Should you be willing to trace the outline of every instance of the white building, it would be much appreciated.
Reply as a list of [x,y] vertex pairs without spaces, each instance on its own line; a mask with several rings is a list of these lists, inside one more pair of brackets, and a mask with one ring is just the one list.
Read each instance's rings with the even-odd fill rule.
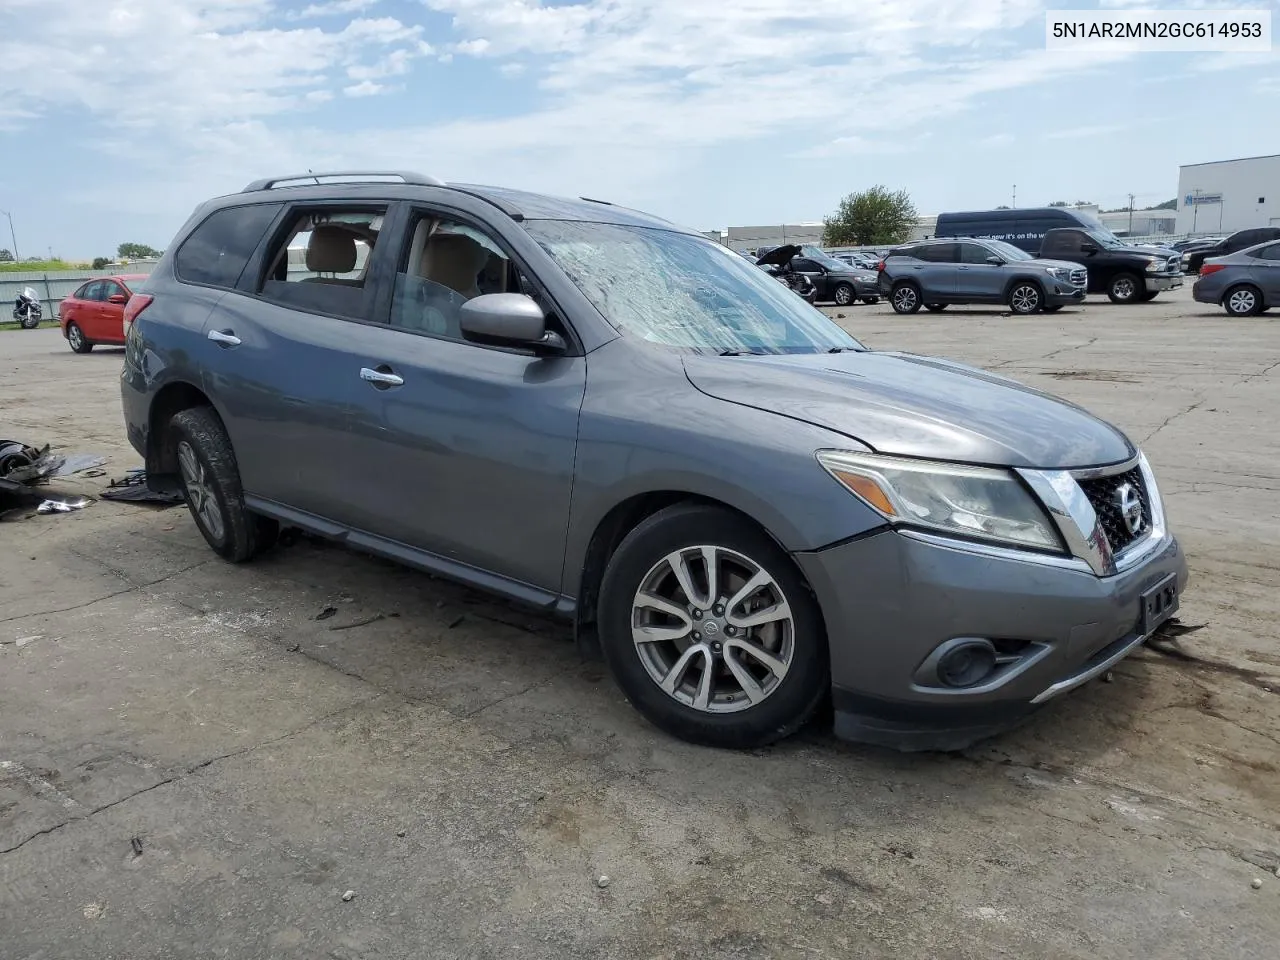
[[736,252],[750,252],[762,246],[776,246],[787,243],[804,245],[808,244],[821,245],[824,226],[822,222],[803,222],[795,224],[778,224],[757,226],[729,227],[727,231],[727,245]]
[[1171,235],[1177,232],[1177,212],[1172,210],[1136,209],[1131,212],[1127,210],[1115,211],[1097,214],[1099,221],[1110,231],[1118,236],[1148,237],[1164,234]]
[[1280,154],[1181,166],[1179,178],[1177,232],[1181,234],[1205,234],[1226,235],[1239,230],[1262,226],[1280,226]]

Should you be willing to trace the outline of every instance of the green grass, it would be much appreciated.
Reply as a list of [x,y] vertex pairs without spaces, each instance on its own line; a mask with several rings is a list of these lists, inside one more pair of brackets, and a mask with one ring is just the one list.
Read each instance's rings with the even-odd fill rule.
[[[23,329],[16,321],[0,318],[0,333],[8,331],[27,332],[31,332]],[[55,319],[42,321],[36,329],[55,328],[59,328],[59,322]]]
[[92,265],[87,262],[70,262],[56,259],[52,260],[13,262],[0,262],[0,273],[11,272],[45,272],[89,269]]

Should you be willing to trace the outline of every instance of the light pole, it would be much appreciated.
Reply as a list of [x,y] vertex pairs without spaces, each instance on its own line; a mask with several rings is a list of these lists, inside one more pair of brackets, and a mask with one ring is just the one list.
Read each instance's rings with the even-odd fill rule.
[[12,214],[7,211],[0,210],[0,214],[5,215],[8,219],[10,228],[12,244],[14,248],[13,253],[15,262],[21,261],[16,241],[16,235],[14,231]]

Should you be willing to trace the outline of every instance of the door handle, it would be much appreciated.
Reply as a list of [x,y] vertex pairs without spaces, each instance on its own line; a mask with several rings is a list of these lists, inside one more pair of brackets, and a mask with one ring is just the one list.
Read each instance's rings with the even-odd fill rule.
[[381,387],[403,385],[404,381],[402,377],[390,371],[365,367],[360,370],[360,379]]
[[241,344],[241,339],[230,333],[217,330],[210,330],[207,335],[208,339],[222,346],[227,347],[237,346]]

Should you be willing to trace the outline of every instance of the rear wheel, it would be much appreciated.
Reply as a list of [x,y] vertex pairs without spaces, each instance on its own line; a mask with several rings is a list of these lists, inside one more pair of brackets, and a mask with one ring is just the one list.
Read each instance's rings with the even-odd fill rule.
[[627,536],[609,561],[601,588],[599,618],[603,654],[615,678],[634,706],[658,728],[688,741],[720,747],[749,748],[771,743],[799,729],[816,711],[830,685],[826,638],[817,605],[792,560],[765,534],[743,517],[716,507],[678,504],[645,520]]
[[1022,315],[1032,314],[1040,310],[1043,304],[1043,295],[1039,286],[1031,281],[1017,281],[1009,291],[1009,304],[1012,311],[1017,314]]
[[1119,304],[1125,304],[1137,301],[1144,293],[1142,281],[1132,273],[1123,272],[1115,275],[1108,284],[1107,293],[1112,302]]
[[1255,287],[1249,284],[1241,284],[1229,289],[1223,297],[1223,307],[1229,315],[1240,317],[1257,315],[1262,312],[1262,297],[1260,291]]
[[855,290],[849,283],[841,283],[836,286],[833,294],[836,305],[841,306],[847,306],[851,304],[855,298]]
[[38,327],[41,321],[41,315],[37,313],[28,313],[21,318],[20,323],[21,329],[34,329]]
[[909,314],[918,312],[921,305],[920,289],[913,283],[909,281],[898,282],[893,289],[891,295],[891,303],[895,311],[901,314]]
[[93,343],[89,341],[77,324],[73,322],[67,326],[67,338],[70,348],[76,353],[81,354],[85,354],[89,352],[93,349]]
[[947,306],[946,304],[928,303],[924,305],[926,310],[933,312],[939,312],[945,310]]
[[223,558],[232,562],[243,562],[272,544],[278,535],[278,524],[250,512],[245,505],[236,459],[229,440],[217,414],[210,407],[197,407],[178,412],[170,423],[176,439],[177,458],[185,499],[198,528],[211,548]]

